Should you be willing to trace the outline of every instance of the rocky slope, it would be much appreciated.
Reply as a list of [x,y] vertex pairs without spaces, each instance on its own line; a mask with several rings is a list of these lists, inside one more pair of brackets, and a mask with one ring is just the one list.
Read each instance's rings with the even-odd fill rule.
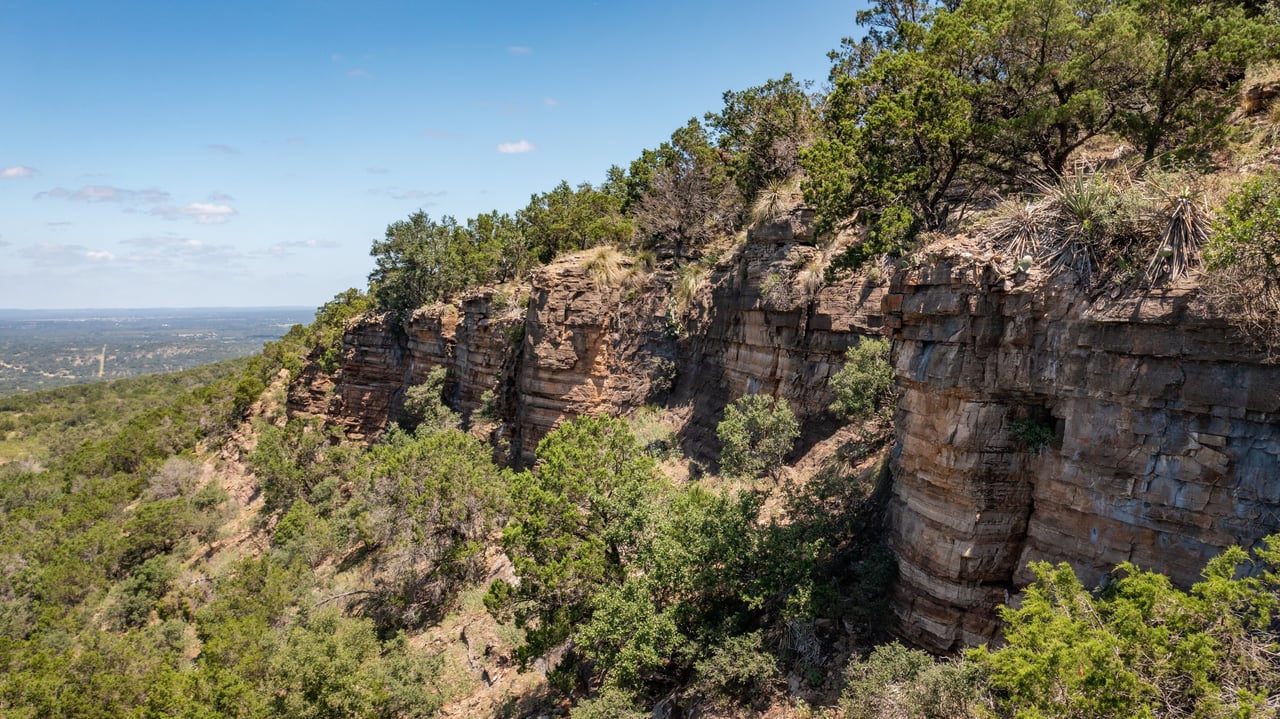
[[[676,267],[652,271],[624,262],[610,274],[590,270],[602,260],[591,252],[563,259],[539,271],[522,291],[485,289],[455,304],[423,308],[401,322],[389,316],[369,316],[349,328],[335,385],[313,372],[290,391],[291,411],[326,416],[354,438],[373,438],[399,416],[404,391],[438,365],[447,368],[446,398],[516,462],[529,462],[538,441],[560,421],[578,414],[627,413],[647,403],[661,404],[677,422],[685,453],[711,463],[719,452],[714,430],[727,403],[747,392],[785,397],[814,443],[833,429],[827,381],[860,336],[891,335],[899,387],[890,535],[901,568],[895,608],[904,637],[940,652],[987,640],[996,634],[995,608],[1029,580],[1025,564],[1040,559],[1071,562],[1089,585],[1122,560],[1168,573],[1183,586],[1194,581],[1204,561],[1232,543],[1248,545],[1280,528],[1280,369],[1235,340],[1224,323],[1198,300],[1194,282],[1159,291],[1090,296],[1064,277],[1015,275],[977,247],[944,249],[878,283],[864,275],[821,287],[809,270],[822,264],[803,210],[791,216],[755,230],[744,244],[704,259],[703,280],[691,283],[684,304],[675,300]],[[488,397],[490,423],[476,413]]]

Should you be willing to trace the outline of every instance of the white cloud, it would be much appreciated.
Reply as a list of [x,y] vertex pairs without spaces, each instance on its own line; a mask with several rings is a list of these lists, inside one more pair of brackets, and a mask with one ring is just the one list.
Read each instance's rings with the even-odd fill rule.
[[375,167],[369,167],[365,169],[369,174],[380,175],[384,175],[389,173],[389,170],[387,168]]
[[391,190],[387,193],[391,198],[401,200],[409,199],[416,200],[428,200],[444,196],[446,191],[426,191],[410,189],[411,190]]
[[444,130],[432,128],[423,129],[420,134],[424,137],[435,139],[443,139],[451,137],[451,133]]
[[63,244],[43,242],[38,244],[26,246],[18,251],[18,255],[31,261],[36,265],[45,267],[66,266],[89,264],[99,264],[112,261],[116,258],[113,253],[102,250],[92,250],[81,245]]
[[560,104],[559,100],[551,97],[544,97],[543,101],[544,105],[554,107]]
[[294,250],[331,249],[339,247],[339,243],[333,241],[309,239],[310,240],[283,241],[270,246],[266,249],[265,254],[276,257],[289,256],[295,254]]
[[346,72],[346,76],[354,78],[361,78],[370,77],[370,73],[366,70],[361,68],[354,68]]
[[182,207],[177,207],[166,205],[153,207],[149,214],[171,220],[186,219],[191,219],[200,224],[222,224],[227,222],[237,213],[235,209],[226,204],[208,203],[191,203]]
[[509,46],[507,49],[509,53],[519,55],[527,55],[533,52],[532,48],[527,46]]
[[0,171],[0,178],[22,178],[32,176],[36,171],[35,169],[27,166],[18,165],[4,168]]
[[153,188],[133,190],[104,185],[89,185],[76,190],[60,187],[39,193],[34,197],[38,199],[47,197],[94,203],[108,202],[142,204],[164,203],[170,201],[170,193]]
[[235,147],[227,144],[217,143],[205,144],[206,148],[223,154],[232,155],[239,154],[239,150]]
[[177,265],[209,267],[233,264],[242,257],[241,253],[229,245],[210,244],[205,242],[171,233],[161,235],[145,236],[124,240],[120,243],[131,248],[120,260],[143,268],[170,267]]
[[496,148],[499,153],[508,154],[515,154],[532,152],[536,150],[536,146],[525,139],[522,139],[516,142],[499,143]]
[[211,202],[218,202],[223,203],[233,201],[233,197],[227,194],[219,192],[214,192],[209,195],[208,200]]

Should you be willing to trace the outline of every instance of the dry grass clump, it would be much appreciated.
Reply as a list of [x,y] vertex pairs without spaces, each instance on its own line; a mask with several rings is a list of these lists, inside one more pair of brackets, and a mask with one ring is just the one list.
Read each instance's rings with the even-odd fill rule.
[[1280,277],[1256,267],[1242,264],[1209,270],[1202,288],[1211,305],[1228,320],[1232,326],[1249,344],[1265,353],[1270,362],[1280,362]]
[[815,297],[825,284],[825,273],[826,263],[823,257],[819,256],[807,261],[797,274],[796,279],[797,284],[808,297]]
[[588,275],[599,289],[618,286],[631,274],[632,270],[626,256],[614,246],[602,246],[592,250],[585,260],[584,267]]
[[681,311],[689,305],[710,275],[710,267],[698,262],[691,262],[680,265],[677,269],[677,279],[674,294],[676,309]]

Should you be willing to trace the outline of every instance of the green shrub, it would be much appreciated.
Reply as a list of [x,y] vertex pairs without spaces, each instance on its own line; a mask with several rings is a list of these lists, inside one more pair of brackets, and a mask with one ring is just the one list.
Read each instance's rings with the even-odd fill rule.
[[830,382],[835,398],[830,406],[831,410],[849,419],[864,420],[886,415],[891,409],[894,387],[894,374],[890,359],[891,344],[887,338],[863,338],[846,352],[846,364],[833,375]]
[[433,432],[456,428],[460,423],[461,417],[444,404],[444,392],[447,369],[441,365],[432,369],[424,381],[407,389],[404,402],[404,413],[414,426]]
[[787,403],[770,396],[752,394],[743,396],[725,408],[724,417],[717,427],[717,434],[722,444],[721,470],[731,476],[756,476],[779,467],[784,457],[792,448],[799,435],[799,426]]
[[1275,269],[1280,266],[1280,172],[1274,171],[1246,180],[1226,198],[1213,225],[1206,254],[1210,267],[1214,269],[1242,263]]
[[1038,452],[1048,446],[1055,439],[1055,433],[1052,425],[1042,423],[1032,419],[1024,418],[1011,420],[1010,429],[1010,434],[1017,443],[1028,450],[1034,452]]
[[637,709],[635,697],[628,691],[612,685],[606,685],[596,696],[580,703],[570,712],[570,719],[649,719],[651,713]]
[[1078,716],[1085,717],[1194,716],[1273,717],[1280,667],[1274,652],[1280,637],[1275,619],[1280,600],[1280,537],[1272,536],[1253,549],[1256,560],[1235,546],[1209,562],[1202,573],[1203,580],[1186,592],[1174,588],[1167,576],[1142,571],[1127,562],[1116,568],[1106,589],[1093,594],[1083,587],[1068,564],[1032,563],[1035,580],[1025,591],[1018,608],[1002,608],[1005,644],[997,649],[981,648],[971,651],[967,659],[989,673],[985,679],[999,716]]
[[728,638],[707,657],[696,664],[697,684],[701,691],[716,699],[756,703],[774,693],[781,678],[776,658],[763,649],[763,632],[757,631],[751,633]]
[[1203,283],[1204,289],[1218,310],[1244,338],[1276,355],[1280,353],[1280,172],[1273,171],[1245,182],[1225,200],[1213,228],[1205,254],[1210,272]]
[[852,660],[845,671],[845,686],[839,701],[842,719],[883,719],[889,717],[908,717],[912,719],[959,719],[978,716],[980,668],[969,662],[938,661],[921,651],[909,649],[894,641],[876,648],[867,658]]

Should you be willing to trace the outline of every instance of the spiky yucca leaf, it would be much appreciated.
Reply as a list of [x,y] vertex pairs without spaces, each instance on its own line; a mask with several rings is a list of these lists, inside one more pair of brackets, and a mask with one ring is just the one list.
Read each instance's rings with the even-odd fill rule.
[[1150,286],[1165,282],[1173,282],[1199,264],[1201,249],[1208,239],[1209,225],[1208,215],[1194,201],[1183,194],[1172,201],[1167,212],[1167,222],[1156,250],[1146,269],[1146,277]]

